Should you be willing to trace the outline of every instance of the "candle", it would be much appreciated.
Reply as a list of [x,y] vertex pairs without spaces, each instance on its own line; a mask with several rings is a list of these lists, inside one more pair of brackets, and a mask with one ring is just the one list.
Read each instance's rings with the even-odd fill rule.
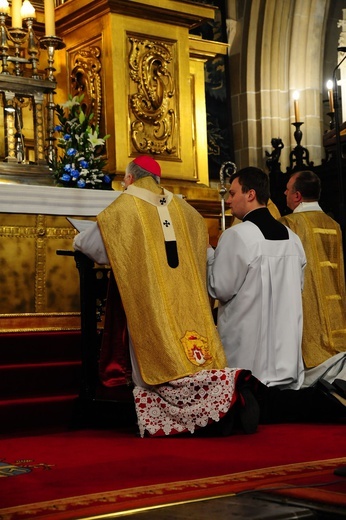
[[55,9],[54,0],[44,0],[44,4],[45,26],[45,35],[48,36],[55,36]]
[[9,4],[7,0],[0,0],[0,13],[8,14],[9,12]]
[[333,84],[332,80],[328,80],[327,85],[330,110],[331,113],[334,112],[334,106],[333,89]]
[[24,1],[21,8],[21,15],[22,19],[34,18],[36,17],[34,8],[32,5],[29,0],[24,0]]
[[294,106],[295,118],[295,122],[299,122],[299,117],[300,119],[299,112],[299,106],[298,102],[299,98],[299,91],[295,91],[293,94]]
[[12,27],[17,28],[22,28],[21,8],[22,4],[22,0],[12,0],[12,8],[11,12],[12,20]]

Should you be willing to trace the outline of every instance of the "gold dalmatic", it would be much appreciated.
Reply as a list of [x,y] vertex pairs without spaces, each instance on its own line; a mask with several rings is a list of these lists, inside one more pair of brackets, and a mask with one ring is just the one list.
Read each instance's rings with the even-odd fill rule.
[[346,345],[346,321],[344,268],[341,233],[339,225],[322,211],[307,211],[292,214],[279,219],[299,236],[302,242],[307,259],[307,265],[305,269],[303,296],[303,333],[302,348],[304,363],[307,368],[315,367],[339,352],[345,351]]

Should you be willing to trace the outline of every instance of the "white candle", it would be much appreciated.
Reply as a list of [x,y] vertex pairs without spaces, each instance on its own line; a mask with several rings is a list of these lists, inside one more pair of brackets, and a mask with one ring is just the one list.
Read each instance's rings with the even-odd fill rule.
[[44,4],[45,26],[45,35],[48,36],[55,36],[55,7],[54,0],[44,0]]
[[293,94],[294,106],[295,118],[295,122],[299,122],[300,115],[299,114],[299,106],[298,102],[299,98],[299,91],[295,91]]
[[23,4],[21,8],[21,15],[22,19],[33,18],[35,18],[36,17],[34,8],[30,2],[29,0],[24,0]]
[[22,4],[22,0],[12,0],[12,8],[11,12],[12,20],[11,26],[15,28],[22,28],[21,8]]
[[9,12],[9,4],[7,0],[0,0],[0,13],[3,13],[8,14]]
[[328,80],[327,85],[329,102],[330,108],[330,112],[334,112],[334,106],[333,89],[333,84],[332,80]]

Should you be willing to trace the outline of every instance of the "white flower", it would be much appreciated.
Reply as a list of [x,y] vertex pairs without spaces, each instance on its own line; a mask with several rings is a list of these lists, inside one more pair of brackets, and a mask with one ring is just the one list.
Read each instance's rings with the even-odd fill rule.
[[104,145],[104,141],[105,142],[103,138],[100,138],[99,139],[97,130],[94,131],[94,132],[90,129],[88,132],[88,140],[92,145],[94,147],[101,145]]
[[74,98],[70,98],[62,105],[60,105],[64,108],[71,109],[72,107],[76,105],[80,105],[80,98],[77,96],[72,97]]

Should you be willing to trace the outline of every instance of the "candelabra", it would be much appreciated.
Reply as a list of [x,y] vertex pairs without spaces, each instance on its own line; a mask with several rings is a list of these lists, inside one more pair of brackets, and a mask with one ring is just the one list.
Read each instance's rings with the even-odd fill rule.
[[[300,169],[313,166],[313,162],[310,162],[309,157],[309,153],[308,149],[304,147],[300,144],[303,136],[302,132],[300,128],[304,123],[302,122],[295,122],[291,125],[295,126],[294,137],[297,144],[290,154],[290,165],[289,167],[290,171],[296,171]],[[304,166],[304,160],[306,164]]]
[[[47,78],[50,82],[55,84],[55,78],[54,73],[56,69],[54,67],[54,55],[56,50],[64,49],[65,45],[62,39],[56,36],[45,36],[40,39],[40,47],[47,51],[48,59],[48,67],[46,68]],[[55,90],[48,92],[47,112],[48,110],[47,133],[47,161],[54,164],[56,156],[56,149],[54,145],[55,141],[54,132],[54,120],[55,104],[54,102]]]
[[[35,166],[35,172],[48,173],[48,161],[55,157],[54,136],[54,118],[55,106],[54,99],[56,86],[54,62],[54,54],[56,50],[64,48],[65,44],[58,36],[45,36],[37,39],[33,26],[35,17],[34,9],[23,17],[23,27],[7,27],[8,8],[0,6],[0,93],[3,97],[6,114],[4,129],[5,155],[6,168],[0,164],[0,173],[11,174],[11,168],[17,175],[20,171],[20,165],[25,164],[25,175],[30,171],[30,167]],[[18,128],[18,122],[23,120],[22,106],[30,106],[26,113],[26,120],[33,129],[34,155],[34,161],[27,161],[24,139],[21,126]],[[48,64],[43,73],[39,72],[38,67],[41,49],[46,50]],[[44,105],[45,101],[47,111],[46,118],[44,112]],[[23,99],[29,102],[23,105]],[[27,119],[32,116],[32,123]],[[16,128],[16,133],[12,130]]]
[[[32,68],[31,78],[39,79],[37,71],[38,53],[39,55],[37,40],[33,30],[33,22],[34,18],[30,16],[24,19],[27,28],[7,27],[6,23],[7,13],[3,8],[0,12],[0,51],[2,67],[1,75],[10,75],[9,66],[9,62],[14,64],[14,75],[19,76],[23,76],[23,67],[31,62]],[[25,51],[24,45],[26,46],[29,58],[22,57]]]

